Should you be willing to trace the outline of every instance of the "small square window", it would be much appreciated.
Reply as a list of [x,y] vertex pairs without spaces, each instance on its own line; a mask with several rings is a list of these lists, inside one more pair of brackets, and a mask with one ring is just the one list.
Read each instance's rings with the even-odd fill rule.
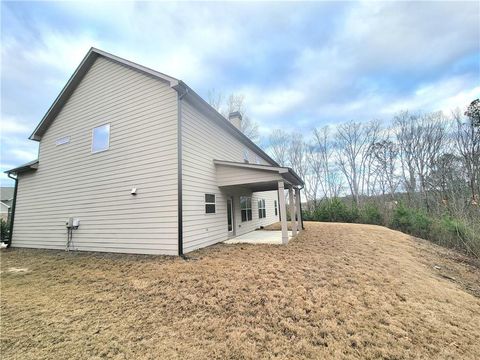
[[205,194],[205,213],[209,214],[211,213],[215,213],[216,211],[216,203],[215,194]]
[[106,124],[101,126],[97,127],[92,130],[92,145],[91,149],[92,153],[94,153],[104,151],[109,149],[110,128],[110,124]]

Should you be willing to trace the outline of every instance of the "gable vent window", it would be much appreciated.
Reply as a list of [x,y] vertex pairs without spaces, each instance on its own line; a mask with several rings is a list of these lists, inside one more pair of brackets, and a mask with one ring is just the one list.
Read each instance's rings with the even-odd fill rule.
[[258,205],[259,219],[267,217],[266,216],[266,212],[265,199],[262,199],[258,201]]
[[244,160],[245,163],[249,163],[249,153],[248,149],[245,148],[243,152],[243,156]]
[[213,213],[213,215],[216,211],[216,199],[215,194],[205,194],[205,213],[209,214]]
[[95,153],[107,150],[109,149],[110,129],[110,124],[106,124],[95,128],[92,131],[92,145],[91,149],[92,153]]
[[261,161],[259,156],[257,154],[256,156],[256,164],[261,164]]
[[57,146],[67,144],[70,142],[70,138],[69,136],[65,136],[65,137],[60,138],[55,141],[55,143]]
[[242,222],[251,221],[252,219],[252,214],[251,197],[240,196],[240,200],[241,214],[241,218]]

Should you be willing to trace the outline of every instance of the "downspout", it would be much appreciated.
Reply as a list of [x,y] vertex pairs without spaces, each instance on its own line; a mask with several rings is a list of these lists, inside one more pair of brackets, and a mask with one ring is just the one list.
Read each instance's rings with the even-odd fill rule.
[[11,246],[13,234],[13,230],[15,213],[17,196],[18,182],[18,174],[17,177],[12,177],[10,173],[8,173],[7,176],[15,181],[14,192],[12,203],[11,211],[10,214],[9,239],[7,244],[7,248]]
[[182,159],[183,155],[182,146],[182,99],[186,96],[188,92],[188,88],[185,88],[182,94],[178,93],[178,108],[177,131],[177,148],[178,166],[177,171],[178,175],[178,179],[177,183],[178,189],[177,199],[178,203],[178,211],[177,215],[178,219],[178,256],[184,258],[183,247],[183,184],[183,175],[182,171],[183,163]]

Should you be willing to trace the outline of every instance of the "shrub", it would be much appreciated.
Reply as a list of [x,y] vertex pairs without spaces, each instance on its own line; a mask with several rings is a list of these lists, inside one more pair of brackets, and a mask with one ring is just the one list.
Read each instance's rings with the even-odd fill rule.
[[414,209],[408,208],[401,204],[394,209],[390,226],[403,232],[419,237],[426,238],[430,238],[430,232],[432,224],[432,221],[423,211]]
[[9,238],[9,228],[8,224],[4,219],[0,219],[0,240],[3,241],[7,241]]
[[444,216],[438,220],[434,221],[432,227],[431,240],[443,246],[450,247],[478,256],[480,253],[480,234],[476,234],[473,228],[463,221],[448,216]]
[[381,212],[377,205],[372,203],[368,203],[361,209],[360,214],[359,222],[362,223],[368,224],[383,225],[384,223],[384,217]]
[[339,199],[335,198],[328,201],[323,202],[314,210],[312,218],[317,221],[334,222],[345,222],[349,223],[354,222],[358,219],[358,209],[355,207],[349,207],[343,202]]

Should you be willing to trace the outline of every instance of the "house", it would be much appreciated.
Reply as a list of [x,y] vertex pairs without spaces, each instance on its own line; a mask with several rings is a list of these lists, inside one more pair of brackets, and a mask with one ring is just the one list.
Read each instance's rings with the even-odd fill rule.
[[10,212],[14,194],[14,188],[12,187],[0,187],[0,216],[4,221],[8,221],[8,219]]
[[282,219],[282,242],[288,242],[287,217],[284,189],[289,189],[290,216],[297,219],[294,227],[300,226],[300,191],[304,183],[292,169],[280,166],[240,131],[242,118],[238,112],[230,114],[228,121],[182,81],[92,47],[29,138],[39,142],[39,156],[37,160],[7,171],[10,177],[16,177],[17,188],[11,246],[20,247],[151,254],[180,255],[254,230]]

